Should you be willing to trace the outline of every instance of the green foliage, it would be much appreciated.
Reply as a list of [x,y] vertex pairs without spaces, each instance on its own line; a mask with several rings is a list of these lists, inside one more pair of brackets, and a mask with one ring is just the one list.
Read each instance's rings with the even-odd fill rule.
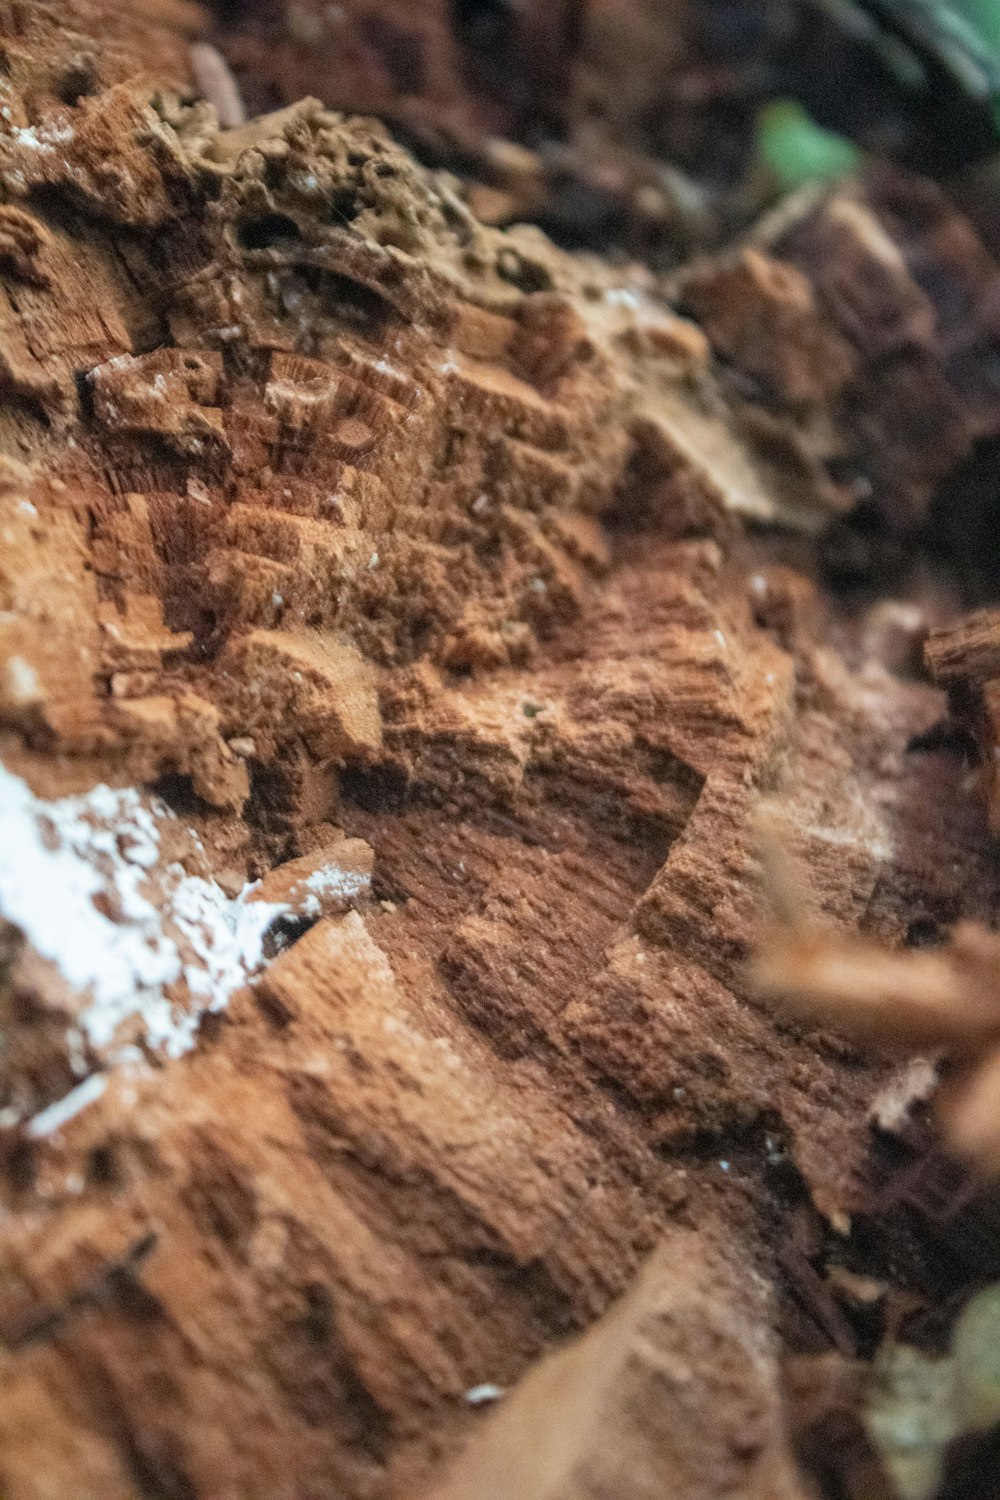
[[958,0],[957,8],[977,31],[982,41],[1000,58],[1000,0]]
[[[970,98],[978,99],[992,114],[1000,132],[1000,0],[822,0],[823,5],[859,35],[867,26],[870,43],[883,58],[910,57],[917,78],[929,76],[921,71],[924,60],[934,60]],[[756,135],[757,156],[784,192],[812,183],[834,181],[855,172],[863,159],[858,147],[846,138],[820,127],[796,100],[780,98],[768,102],[758,115]]]
[[[958,9],[963,17],[973,28],[996,62],[1000,65],[1000,0],[958,0]],[[1000,101],[994,84],[993,91],[993,114],[996,124],[1000,129]]]
[[850,141],[817,125],[797,101],[781,99],[771,101],[761,110],[757,122],[757,151],[759,159],[773,175],[783,190],[791,191],[810,183],[836,180],[850,175],[858,169],[862,158],[859,149]]

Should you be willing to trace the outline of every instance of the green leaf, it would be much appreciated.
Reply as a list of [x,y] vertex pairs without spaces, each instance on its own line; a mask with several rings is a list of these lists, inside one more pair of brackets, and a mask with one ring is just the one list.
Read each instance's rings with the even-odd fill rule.
[[996,0],[959,0],[958,9],[975,28],[983,42],[1000,58],[1000,3]]
[[836,180],[856,172],[862,161],[862,154],[851,141],[817,125],[797,101],[771,100],[761,111],[757,120],[757,150],[759,159],[774,176],[783,190],[791,191],[811,183]]

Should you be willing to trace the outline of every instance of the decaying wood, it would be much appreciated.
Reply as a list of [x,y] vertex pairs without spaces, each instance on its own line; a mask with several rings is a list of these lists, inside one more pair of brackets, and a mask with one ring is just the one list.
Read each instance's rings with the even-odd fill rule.
[[954,716],[971,734],[979,751],[976,778],[986,802],[992,828],[1000,831],[1000,611],[983,610],[962,617],[954,623],[941,627],[929,636],[925,650],[928,666],[935,679],[948,689]]
[[533,117],[557,118],[567,110],[571,63],[576,54],[584,9],[577,0],[531,0],[517,7],[448,4],[448,0],[419,0],[405,7],[388,0],[366,5],[350,0],[335,10],[320,0],[279,0],[278,4],[249,6],[245,15],[221,13],[215,31],[257,111],[319,93],[332,108],[425,121],[428,127],[507,137]]
[[[996,315],[996,266],[967,223],[957,218],[946,197],[928,184],[886,174],[871,179],[862,191],[845,190],[816,206],[808,193],[762,224],[752,243],[734,256],[691,268],[678,276],[680,305],[695,315],[739,382],[753,419],[782,436],[810,470],[822,464],[840,479],[853,501],[875,508],[892,528],[909,529],[923,519],[936,488],[971,453],[976,443],[997,433],[998,409],[990,366]],[[956,304],[964,310],[957,327],[953,320]]]
[[[945,947],[926,951],[894,952],[882,944],[822,929],[797,912],[790,921],[787,901],[779,899],[781,919],[763,938],[749,975],[756,994],[812,1024],[828,1025],[870,1047],[886,1051],[901,1050],[934,1055],[946,1053],[952,1067],[938,1103],[948,1138],[955,1151],[989,1173],[1000,1170],[1000,936],[975,922],[958,924]],[[923,1060],[917,1072],[907,1075],[902,1100],[894,1088],[878,1104],[874,1118],[890,1129],[898,1128],[910,1104],[933,1094]]]
[[[696,1224],[706,1267],[735,1256],[780,1288],[781,1211],[767,1186],[774,1157],[802,1179],[821,1222],[847,1227],[888,1069],[782,1027],[747,997],[744,970],[758,924],[753,812],[777,791],[829,918],[895,940],[916,920],[986,916],[1000,884],[992,847],[952,761],[906,749],[941,713],[940,694],[861,644],[849,659],[822,642],[824,598],[778,547],[739,535],[741,517],[811,534],[865,491],[899,524],[911,524],[940,478],[999,420],[981,386],[997,267],[933,192],[902,183],[844,190],[664,288],[648,272],[558,252],[538,231],[483,228],[452,181],[423,171],[378,125],[345,119],[310,100],[224,130],[190,73],[191,8],[58,0],[3,8],[7,59],[0,147],[0,529],[0,823],[19,832],[0,847],[0,1482],[6,1499],[414,1494],[482,1419],[467,1392],[512,1385],[535,1356],[606,1311],[656,1244],[686,1259]],[[765,1354],[723,1390],[702,1363],[668,1437],[692,1457],[685,1497],[712,1492],[690,1434],[711,1401],[724,1438],[754,1405],[761,1447],[725,1453],[733,1494],[796,1493],[771,1389],[766,1299],[736,1289],[724,1336]],[[635,1430],[656,1461],[646,1391],[632,1408],[604,1384],[601,1407],[622,1442]],[[649,1315],[674,1351],[695,1336],[660,1285]],[[945,336],[955,284],[970,312],[960,361]],[[593,1478],[598,1457],[584,1444],[572,1461]]]
[[[378,114],[434,163],[459,169],[470,180],[470,199],[485,222],[510,223],[542,220],[574,243],[588,242],[603,226],[634,251],[649,248],[671,263],[714,224],[714,217],[695,185],[651,155],[638,123],[657,109],[672,69],[691,58],[696,27],[692,6],[675,2],[668,11],[646,4],[584,4],[579,0],[523,0],[518,5],[386,0],[353,0],[334,8],[320,0],[277,0],[272,4],[222,11],[210,34],[227,55],[248,101],[258,113],[313,95],[333,109]],[[543,130],[549,137],[537,151],[528,144]]]
[[643,1498],[662,1494],[665,1475],[676,1492],[706,1500],[728,1493],[778,1500],[802,1500],[806,1492],[788,1456],[774,1352],[766,1333],[766,1287],[753,1272],[738,1272],[720,1254],[717,1240],[694,1232],[655,1254],[632,1290],[574,1345],[543,1360],[508,1399],[482,1435],[474,1440],[433,1500],[554,1500],[555,1496]]

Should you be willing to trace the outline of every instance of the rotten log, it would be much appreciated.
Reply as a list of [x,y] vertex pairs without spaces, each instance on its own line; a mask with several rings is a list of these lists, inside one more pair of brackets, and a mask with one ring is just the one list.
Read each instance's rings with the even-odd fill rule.
[[654,1500],[668,1482],[674,1492],[706,1500],[731,1492],[767,1500],[802,1500],[806,1493],[790,1457],[782,1412],[776,1355],[767,1334],[766,1284],[723,1258],[717,1238],[694,1231],[656,1253],[629,1294],[574,1344],[540,1361],[464,1454],[432,1500],[553,1500],[557,1496]]
[[[828,602],[781,546],[740,534],[741,517],[813,534],[869,488],[894,525],[906,526],[997,415],[983,392],[997,267],[934,190],[901,182],[846,189],[664,288],[648,272],[561,253],[536,231],[483,228],[452,181],[424,171],[380,128],[305,102],[226,130],[199,97],[187,40],[205,32],[191,6],[55,1],[6,7],[1,181],[0,816],[19,836],[0,845],[0,1195],[0,1481],[5,1497],[389,1496],[427,1484],[480,1420],[469,1391],[513,1384],[537,1355],[604,1313],[660,1240],[679,1255],[690,1226],[780,1288],[780,1224],[771,1210],[770,1159],[787,1160],[830,1225],[848,1226],[887,1069],[775,1021],[747,998],[743,968],[758,926],[753,810],[779,788],[828,916],[892,939],[940,910],[982,918],[997,898],[996,861],[954,765],[906,748],[941,713],[940,693],[864,651],[850,662],[823,640]],[[967,292],[963,360],[955,361],[947,287]]]
[[928,666],[935,679],[947,688],[954,722],[969,736],[978,752],[975,777],[987,806],[990,822],[994,830],[1000,829],[1000,611],[981,610],[964,615],[933,631],[926,640],[925,653]]

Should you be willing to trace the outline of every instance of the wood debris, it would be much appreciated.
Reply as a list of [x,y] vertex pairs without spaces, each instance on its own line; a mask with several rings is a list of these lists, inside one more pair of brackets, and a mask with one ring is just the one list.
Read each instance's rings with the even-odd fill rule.
[[787,1457],[773,1348],[760,1333],[762,1286],[719,1257],[717,1245],[695,1233],[653,1256],[632,1290],[576,1343],[539,1363],[475,1438],[444,1483],[432,1491],[433,1500],[546,1500],[563,1493],[587,1500],[614,1493],[618,1500],[636,1500],[656,1493],[666,1472],[677,1492],[706,1499],[727,1493],[769,1500],[803,1500],[807,1492]]
[[924,648],[927,664],[935,679],[947,688],[954,716],[971,734],[979,751],[976,776],[987,805],[991,824],[995,831],[1000,831],[1000,611],[981,609],[931,633]]
[[790,911],[787,870],[781,869],[777,878],[777,908],[783,920],[766,930],[748,974],[757,995],[813,1026],[828,1026],[877,1051],[932,1052],[944,1050],[949,1060],[948,1077],[937,1102],[949,1142],[956,1152],[990,1173],[1000,1171],[1000,936],[975,922],[956,925],[944,947],[920,951],[896,951],[859,935],[839,933],[807,921],[797,906]]

